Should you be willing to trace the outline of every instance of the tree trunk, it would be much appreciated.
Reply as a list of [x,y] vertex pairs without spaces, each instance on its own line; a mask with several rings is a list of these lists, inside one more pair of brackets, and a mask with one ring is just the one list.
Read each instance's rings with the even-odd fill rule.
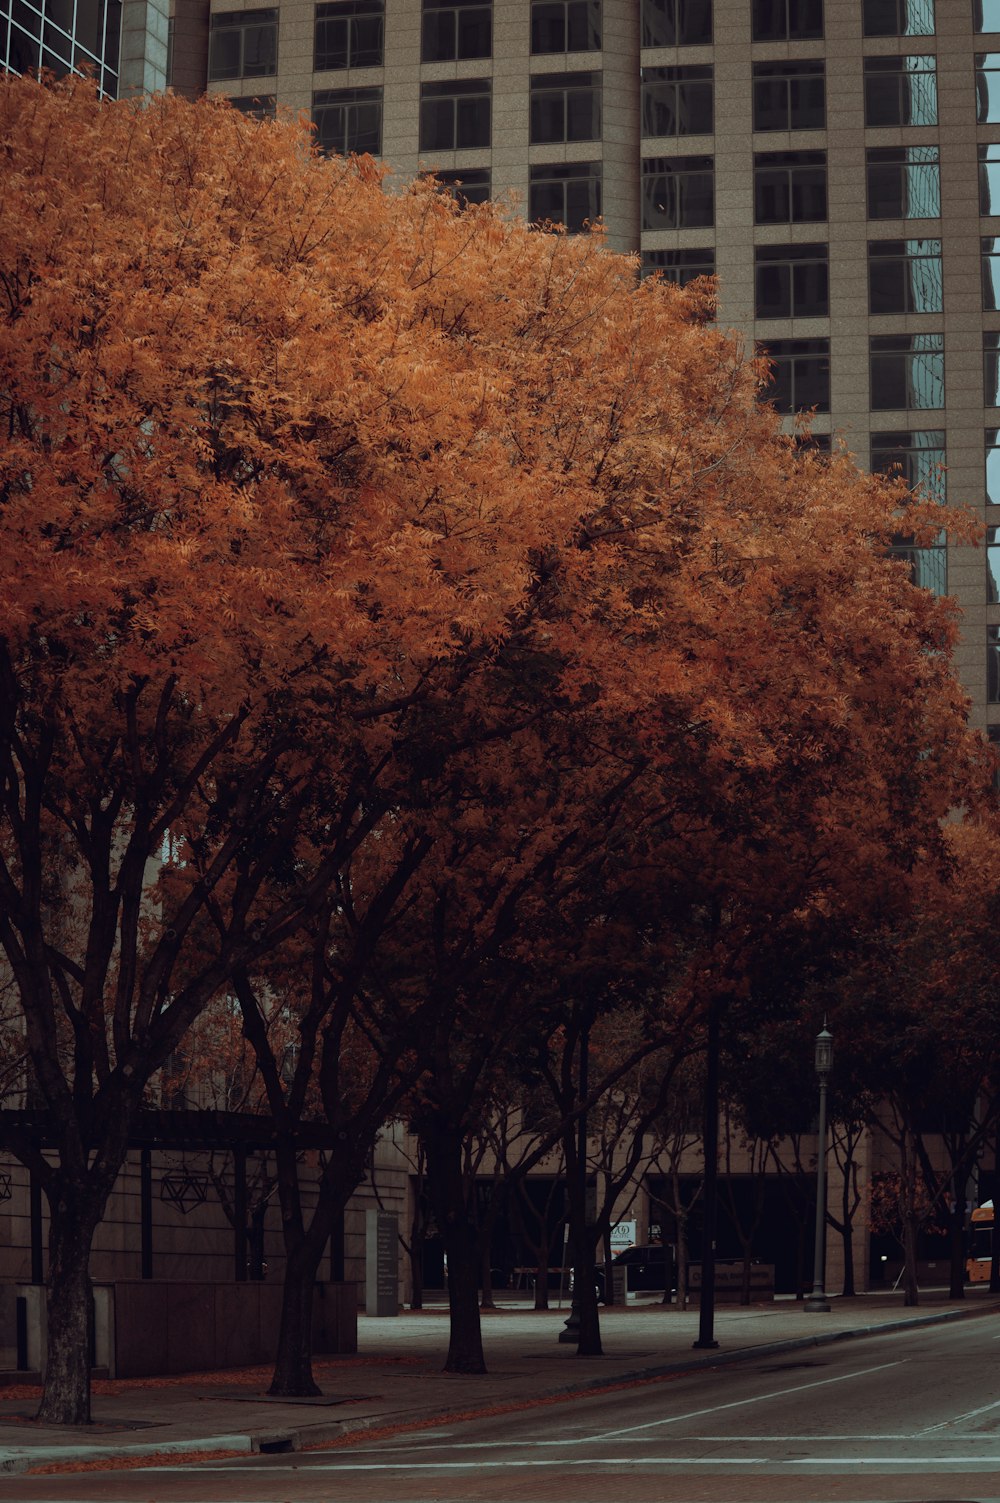
[[911,1211],[905,1215],[903,1230],[904,1280],[904,1306],[915,1306],[919,1305],[919,1291],[917,1277],[917,1233],[916,1220]]
[[841,1226],[841,1232],[843,1249],[844,1271],[842,1293],[842,1297],[852,1297],[856,1295],[852,1228],[850,1220],[845,1220]]
[[480,1309],[495,1310],[496,1306],[493,1296],[491,1260],[491,1249],[488,1234],[483,1237],[483,1244],[481,1250],[481,1290]]
[[276,1159],[285,1261],[281,1317],[270,1395],[286,1397],[312,1397],[321,1393],[312,1374],[312,1324],[314,1287],[322,1256],[336,1221],[356,1183],[343,1178],[335,1184],[322,1174],[315,1183],[316,1199],[308,1229],[303,1218],[298,1157],[292,1140],[283,1138],[276,1147]]
[[427,1158],[427,1189],[436,1220],[444,1241],[447,1260],[450,1329],[445,1371],[471,1375],[484,1374],[486,1370],[482,1341],[479,1305],[479,1240],[469,1215],[466,1198],[467,1186],[462,1170],[461,1131],[451,1129],[450,1124],[427,1120],[421,1126]]
[[312,1371],[312,1334],[313,1292],[319,1260],[309,1239],[304,1238],[295,1249],[287,1253],[277,1351],[271,1385],[268,1391],[271,1396],[294,1397],[318,1396],[321,1391],[315,1382]]
[[962,1149],[968,1145],[957,1144],[953,1156],[954,1167],[951,1178],[951,1198],[948,1207],[949,1259],[949,1300],[961,1300],[965,1299],[966,1217],[966,1200],[968,1185],[968,1173],[964,1169],[965,1157]]
[[545,1310],[549,1309],[548,1286],[548,1256],[547,1249],[544,1258],[540,1256],[537,1265],[535,1279],[534,1310]]
[[423,1263],[424,1241],[422,1234],[418,1237],[416,1229],[416,1223],[414,1223],[408,1253],[410,1265],[411,1281],[411,1292],[410,1307],[411,1311],[418,1311],[423,1309]]
[[47,1354],[43,1393],[36,1418],[48,1424],[85,1425],[91,1422],[91,1389],[92,1286],[89,1274],[89,1261],[93,1236],[102,1215],[110,1186],[102,1194],[92,1186],[67,1190],[64,1180],[58,1179],[49,1193],[50,1216],[47,1309]]

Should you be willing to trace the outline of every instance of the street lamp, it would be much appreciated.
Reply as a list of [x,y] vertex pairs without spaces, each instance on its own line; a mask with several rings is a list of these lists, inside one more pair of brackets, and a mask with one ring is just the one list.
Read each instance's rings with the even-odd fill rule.
[[832,1038],[825,1021],[815,1041],[815,1067],[819,1082],[819,1122],[818,1126],[816,1208],[814,1255],[814,1278],[812,1294],[805,1301],[804,1308],[810,1311],[829,1312],[831,1307],[824,1294],[824,1268],[826,1205],[826,1117],[827,1085],[832,1063]]

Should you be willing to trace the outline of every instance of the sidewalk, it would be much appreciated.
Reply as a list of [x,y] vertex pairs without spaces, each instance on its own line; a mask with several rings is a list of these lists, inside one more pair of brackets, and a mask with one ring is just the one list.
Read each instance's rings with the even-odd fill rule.
[[315,1372],[324,1396],[310,1400],[268,1399],[269,1369],[227,1371],[170,1378],[94,1382],[93,1425],[86,1430],[36,1425],[32,1420],[40,1390],[28,1386],[0,1388],[0,1474],[42,1469],[75,1470],[112,1457],[117,1465],[151,1456],[293,1450],[337,1442],[358,1433],[421,1427],[432,1421],[531,1405],[592,1388],[649,1378],[922,1324],[1000,1314],[1000,1302],[986,1290],[971,1289],[962,1303],[948,1303],[944,1291],[925,1291],[919,1309],[904,1309],[901,1294],[864,1295],[848,1301],[833,1298],[830,1313],[807,1313],[797,1301],[782,1300],[746,1308],[723,1304],[716,1312],[717,1351],[692,1351],[698,1332],[698,1310],[677,1311],[648,1296],[627,1307],[602,1311],[603,1357],[579,1358],[574,1346],[557,1343],[568,1309],[534,1312],[527,1303],[508,1303],[482,1317],[488,1375],[477,1377],[443,1374],[449,1323],[444,1307],[387,1318],[359,1317],[359,1354],[316,1361]]

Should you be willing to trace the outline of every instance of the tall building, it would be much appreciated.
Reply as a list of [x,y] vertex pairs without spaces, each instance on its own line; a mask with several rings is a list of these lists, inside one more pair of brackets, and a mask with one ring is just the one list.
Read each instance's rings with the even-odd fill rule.
[[59,77],[71,72],[92,74],[102,94],[113,98],[164,89],[167,77],[168,15],[166,0],[0,0],[0,71],[31,75],[44,71]]
[[682,282],[706,272],[719,276],[721,322],[769,352],[774,363],[773,400],[784,414],[813,408],[819,444],[839,434],[863,466],[900,467],[910,481],[976,508],[988,529],[986,546],[898,547],[923,585],[956,596],[965,614],[959,664],[974,703],[974,722],[1000,738],[1000,0],[288,0],[248,9],[246,0],[176,0],[173,83],[187,92],[225,92],[247,109],[268,111],[275,102],[311,114],[321,143],[331,151],[372,151],[405,178],[430,167],[472,199],[514,191],[531,219],[557,218],[573,229],[602,214],[612,247],[641,252],[643,265]]

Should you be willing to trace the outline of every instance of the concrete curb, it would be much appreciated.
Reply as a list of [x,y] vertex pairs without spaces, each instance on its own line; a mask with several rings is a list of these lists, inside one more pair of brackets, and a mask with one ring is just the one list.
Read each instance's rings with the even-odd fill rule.
[[[140,1461],[146,1457],[167,1455],[191,1457],[219,1450],[242,1453],[304,1451],[371,1430],[391,1429],[401,1431],[435,1420],[448,1421],[450,1413],[436,1405],[302,1426],[278,1427],[183,1440],[117,1445],[60,1445],[10,1448],[0,1458],[0,1475],[17,1475],[48,1464],[70,1465],[125,1459]],[[544,1388],[521,1401],[511,1397],[511,1408],[531,1408],[534,1402],[561,1398],[720,1367],[854,1339],[905,1332],[909,1330],[1000,1313],[1000,1302],[983,1307],[956,1309],[770,1342],[701,1354],[666,1363],[661,1363]],[[464,1417],[474,1417],[474,1411],[464,1410]]]

